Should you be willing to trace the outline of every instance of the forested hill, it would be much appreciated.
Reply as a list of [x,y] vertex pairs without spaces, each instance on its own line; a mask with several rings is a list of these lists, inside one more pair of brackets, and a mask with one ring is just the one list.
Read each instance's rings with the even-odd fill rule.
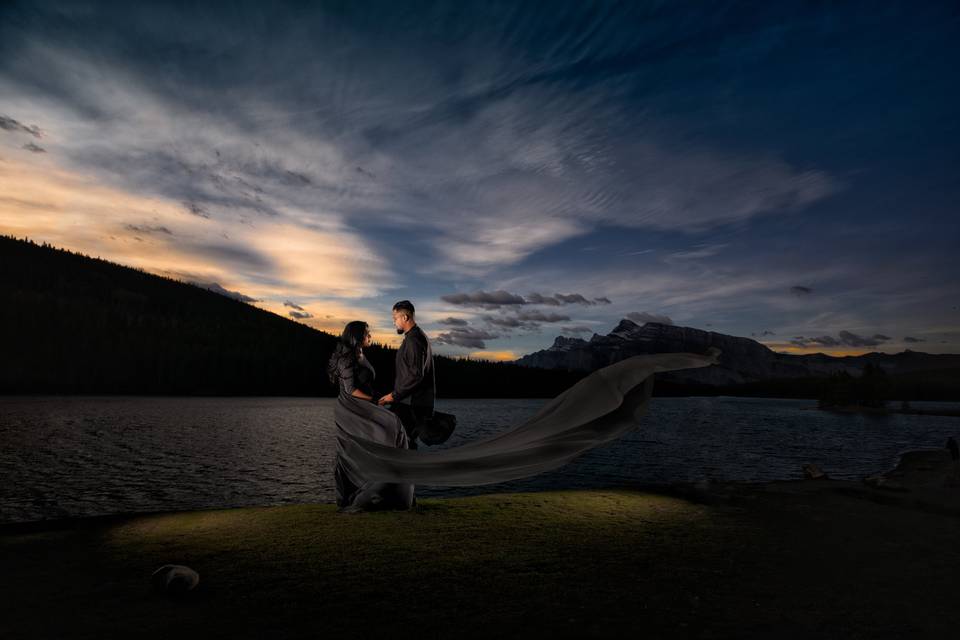
[[[0,235],[0,329],[4,338],[0,360],[0,394],[287,395],[334,395],[335,390],[325,378],[325,367],[336,337],[215,292],[103,260]],[[525,368],[517,365],[458,360],[436,356],[438,397],[551,397],[570,386],[584,374]],[[389,391],[393,378],[394,349],[378,346],[367,350],[383,392]]]

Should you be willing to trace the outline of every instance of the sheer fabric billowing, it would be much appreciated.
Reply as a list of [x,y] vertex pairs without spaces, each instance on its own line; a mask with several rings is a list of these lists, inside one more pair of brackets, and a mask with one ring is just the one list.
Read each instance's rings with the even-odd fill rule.
[[[712,347],[707,354],[671,353],[637,355],[595,371],[550,401],[530,419],[495,436],[449,449],[436,451],[410,450],[388,439],[403,436],[403,430],[389,411],[365,411],[364,416],[389,427],[389,434],[369,434],[367,429],[337,427],[339,456],[345,469],[361,471],[364,478],[381,482],[457,486],[484,485],[523,478],[558,468],[591,448],[610,441],[637,427],[650,401],[655,373],[709,366],[718,362],[720,350]],[[341,399],[337,410],[348,401]]]

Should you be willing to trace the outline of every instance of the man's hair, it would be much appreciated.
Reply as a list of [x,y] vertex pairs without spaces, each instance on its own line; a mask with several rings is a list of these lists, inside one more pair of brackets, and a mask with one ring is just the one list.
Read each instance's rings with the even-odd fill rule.
[[403,300],[396,302],[393,306],[393,311],[406,313],[412,320],[415,315],[415,311],[414,306],[409,300]]

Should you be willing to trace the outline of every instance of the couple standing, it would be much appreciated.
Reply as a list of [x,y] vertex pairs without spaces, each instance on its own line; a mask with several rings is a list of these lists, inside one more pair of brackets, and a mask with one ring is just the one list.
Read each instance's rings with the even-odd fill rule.
[[415,504],[414,483],[442,486],[468,486],[492,484],[520,479],[559,468],[594,447],[604,445],[637,428],[651,398],[655,373],[719,365],[720,350],[712,346],[704,353],[656,353],[636,355],[594,371],[551,400],[528,419],[487,438],[432,452],[412,451],[416,438],[426,444],[440,444],[450,435],[456,418],[433,410],[435,387],[432,354],[425,334],[416,326],[413,304],[404,300],[393,305],[394,325],[405,338],[397,353],[396,379],[391,392],[375,400],[373,385],[376,373],[363,354],[363,348],[371,344],[368,324],[358,320],[347,325],[328,365],[328,376],[341,388],[334,413],[337,439],[335,475],[337,506],[348,512],[389,509],[409,509]]
[[430,428],[434,417],[435,379],[432,351],[427,337],[416,323],[414,306],[409,300],[402,300],[393,305],[392,311],[394,326],[404,337],[396,355],[396,372],[392,390],[377,399],[374,392],[375,369],[363,354],[363,349],[372,343],[369,325],[362,321],[354,321],[347,324],[329,362],[327,371],[331,382],[339,385],[339,395],[334,413],[338,443],[335,467],[336,503],[342,510],[408,509],[415,505],[414,484],[373,482],[364,477],[363,469],[344,454],[344,434],[386,446],[403,449],[417,449],[416,441],[423,431]]

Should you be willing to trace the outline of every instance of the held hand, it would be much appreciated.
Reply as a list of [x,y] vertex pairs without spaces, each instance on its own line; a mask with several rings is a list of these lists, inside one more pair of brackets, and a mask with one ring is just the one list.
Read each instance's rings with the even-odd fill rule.
[[381,397],[378,401],[378,405],[382,406],[385,404],[389,404],[394,402],[393,394],[391,392]]

